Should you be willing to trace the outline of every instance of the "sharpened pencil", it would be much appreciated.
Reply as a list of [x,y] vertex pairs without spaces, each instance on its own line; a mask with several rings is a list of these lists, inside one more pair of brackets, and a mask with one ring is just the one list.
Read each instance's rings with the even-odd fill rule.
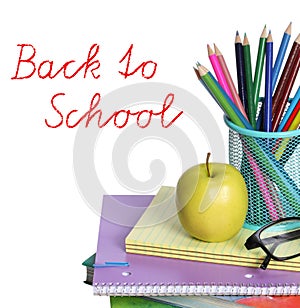
[[267,35],[266,26],[264,26],[263,30],[260,37],[259,42],[255,70],[254,78],[253,91],[254,98],[255,114],[256,114],[258,106],[259,101],[259,97],[261,85],[261,82],[263,70],[265,56],[265,52]]
[[[297,90],[295,95],[291,101],[291,102],[288,108],[285,113],[283,118],[281,121],[277,131],[287,131],[290,124],[292,119],[291,118],[293,115],[295,118],[294,110],[298,104],[298,102],[300,98],[300,85]],[[285,125],[289,122],[288,126]]]
[[215,53],[218,59],[222,70],[228,85],[231,95],[232,96],[230,96],[238,108],[247,120],[248,120],[248,117],[246,113],[240,98],[237,92],[235,85],[233,81],[230,73],[223,55],[216,45],[214,44]]
[[214,71],[216,76],[219,83],[225,91],[230,98],[233,99],[228,85],[222,69],[218,59],[215,53],[211,47],[207,44],[208,55]]
[[267,38],[266,47],[266,64],[265,77],[266,75],[265,82],[265,97],[263,106],[264,106],[263,122],[263,126],[264,130],[268,132],[272,131],[272,78],[273,56],[273,41],[272,36],[270,31],[269,34]]
[[245,75],[247,94],[248,114],[249,120],[251,125],[255,128],[256,126],[256,115],[254,103],[253,90],[252,69],[251,58],[251,54],[249,41],[247,36],[245,32],[243,43],[244,60],[245,70]]
[[279,49],[274,65],[273,70],[272,85],[273,91],[275,90],[276,82],[277,82],[280,71],[286,52],[290,40],[291,34],[291,29],[292,23],[290,23],[285,31],[283,35]]
[[273,121],[272,125],[273,127],[273,131],[277,131],[280,122],[290,95],[293,86],[297,76],[300,66],[300,33],[295,40],[293,44],[281,75],[273,97]]
[[236,65],[236,69],[238,85],[238,91],[241,101],[246,112],[248,115],[247,96],[246,84],[245,75],[244,56],[243,52],[243,48],[240,36],[238,31],[236,31],[235,42],[235,51]]
[[[215,101],[218,105],[219,103],[216,98],[211,91],[206,85],[203,80],[202,80],[199,72],[197,68],[193,67],[195,73],[197,77],[197,78],[200,82],[205,88],[207,91]],[[201,66],[199,65],[201,64],[197,63],[197,67]]]
[[253,129],[249,123],[236,106],[214,77],[207,68],[201,65],[198,68],[200,76],[203,81],[210,90],[213,95],[217,100],[220,106],[231,121],[235,124],[243,128]]

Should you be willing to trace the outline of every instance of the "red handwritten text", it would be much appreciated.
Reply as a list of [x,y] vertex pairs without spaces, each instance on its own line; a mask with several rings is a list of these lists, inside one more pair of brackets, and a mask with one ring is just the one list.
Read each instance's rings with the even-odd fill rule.
[[[147,79],[151,79],[154,75],[156,71],[157,65],[158,64],[154,62],[150,60],[150,61],[143,62],[137,67],[130,72],[129,69],[131,58],[133,46],[133,44],[131,44],[131,45],[126,53],[123,57],[119,62],[120,63],[122,63],[128,56],[128,60],[127,60],[125,72],[119,71],[120,74],[124,76],[125,80],[128,76],[134,75],[137,71],[141,69],[143,71],[141,71],[143,78]],[[148,74],[145,73],[145,70],[147,66],[149,67],[150,65],[150,73]],[[151,65],[152,67],[152,72],[151,69]]]
[[[95,93],[91,100],[89,110],[81,116],[76,118],[75,115],[78,111],[77,109],[71,110],[65,117],[56,105],[56,99],[61,96],[65,96],[65,93],[57,93],[52,97],[51,102],[52,107],[59,117],[59,120],[55,123],[51,123],[45,118],[45,123],[48,127],[52,128],[56,128],[61,126],[65,123],[68,128],[73,128],[77,126],[82,122],[85,121],[85,127],[88,127],[91,121],[95,118],[97,122],[98,127],[103,128],[112,120],[116,128],[122,128],[126,126],[128,122],[130,117],[136,117],[136,124],[141,128],[146,128],[150,123],[153,116],[160,116],[161,125],[163,128],[167,128],[171,126],[181,115],[184,111],[180,111],[173,119],[166,123],[165,117],[166,113],[172,105],[174,100],[174,94],[170,93],[166,96],[162,105],[161,111],[157,112],[150,110],[145,109],[137,112],[132,112],[130,109],[126,110],[123,109],[116,111],[106,119],[102,119],[103,114],[102,110],[98,108],[101,100],[101,96],[99,93]],[[141,117],[147,115],[148,117],[146,123],[142,123]],[[122,113],[123,115],[120,121],[119,117]]]
[[[36,50],[34,46],[30,44],[17,44],[20,48],[20,52],[16,70],[15,76],[11,78],[12,80],[17,79],[29,79],[37,72],[38,77],[42,79],[48,78],[52,79],[61,74],[67,79],[71,79],[77,75],[81,71],[83,71],[83,78],[86,78],[89,71],[94,79],[98,79],[100,75],[97,71],[100,67],[100,60],[95,59],[100,49],[99,45],[94,44],[90,47],[86,61],[81,64],[76,66],[76,60],[71,60],[67,61],[59,68],[55,70],[54,67],[54,61],[50,60],[46,60],[42,61],[39,65],[34,62],[34,58],[36,54]],[[23,59],[23,53],[25,51],[31,55]],[[27,74],[21,74],[20,70],[22,67],[24,72],[26,66]]]

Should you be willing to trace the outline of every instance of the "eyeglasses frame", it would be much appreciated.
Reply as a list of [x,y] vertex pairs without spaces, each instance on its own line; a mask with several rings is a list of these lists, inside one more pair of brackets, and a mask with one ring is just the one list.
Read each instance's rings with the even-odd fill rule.
[[[300,256],[300,252],[294,255],[285,257],[279,257],[274,255],[273,253],[276,249],[278,245],[279,245],[284,241],[278,242],[278,239],[282,238],[286,238],[286,241],[291,240],[295,238],[300,238],[300,230],[290,232],[290,233],[280,235],[268,238],[270,240],[275,241],[271,249],[266,248],[266,239],[262,240],[260,237],[261,233],[267,229],[275,225],[280,223],[285,222],[296,220],[300,222],[300,217],[286,217],[270,223],[260,228],[256,231],[247,239],[245,243],[245,247],[249,250],[260,248],[266,253],[266,257],[260,267],[265,270],[267,267],[271,259],[278,261],[283,261],[294,258]],[[293,235],[294,232],[294,236],[287,237],[288,234]]]

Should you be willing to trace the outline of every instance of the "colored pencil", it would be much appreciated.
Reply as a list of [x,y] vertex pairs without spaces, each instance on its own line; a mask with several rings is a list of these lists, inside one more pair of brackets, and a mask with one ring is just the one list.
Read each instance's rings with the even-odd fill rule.
[[249,162],[249,164],[252,170],[261,193],[264,201],[268,210],[269,214],[271,217],[273,221],[274,221],[280,218],[279,217],[277,213],[275,204],[274,204],[269,190],[265,181],[263,172],[261,171],[265,169],[260,169],[260,168],[257,163],[253,156],[252,152],[251,154],[252,149],[248,149],[246,143],[242,142],[243,144],[245,153]]
[[201,65],[197,67],[201,78],[205,84],[210,90],[213,95],[218,101],[220,106],[232,122],[238,126],[245,128],[252,129],[252,127],[232,101],[230,98],[207,68]]
[[300,113],[298,110],[298,112],[290,125],[288,129],[289,131],[298,129],[300,124]]
[[273,91],[274,91],[279,74],[286,52],[290,40],[291,34],[291,27],[292,23],[290,23],[283,35],[279,49],[274,65],[273,70],[272,85]]
[[215,53],[217,57],[222,70],[229,88],[230,89],[231,97],[233,101],[247,120],[248,120],[248,117],[246,113],[240,98],[237,91],[226,63],[225,59],[223,55],[216,45],[214,44]]
[[[278,147],[275,152],[275,155],[276,159],[285,164],[293,153],[299,144],[299,138],[285,138],[279,143],[275,145]],[[293,118],[290,118],[289,124],[287,124],[287,130],[290,131],[298,129],[300,124],[300,100],[299,100],[297,105],[293,112]]]
[[293,123],[294,119],[296,121],[295,119],[298,114],[300,110],[300,97],[299,99],[289,118],[282,130],[282,131],[293,130],[298,128],[297,122]]
[[[215,101],[219,106],[219,103],[216,98],[211,91],[206,85],[202,79],[201,80],[200,74],[197,68],[193,67],[194,70],[197,77],[197,78],[200,82],[205,88],[207,91]],[[199,62],[198,64],[197,62],[197,67],[200,66]]]
[[225,91],[229,97],[233,100],[233,98],[232,96],[228,85],[224,74],[222,68],[216,55],[212,48],[207,44],[208,55],[214,71],[216,76],[219,83]]
[[218,87],[221,93],[225,98],[228,102],[228,103],[232,108],[233,110],[236,114],[241,120],[245,128],[252,130],[254,130],[249,122],[243,115],[240,111],[235,105],[234,103],[227,94],[214,77],[211,73],[210,71],[209,73],[208,73],[215,82],[217,87]]
[[263,107],[264,105],[264,114],[263,119],[264,131],[268,132],[272,131],[272,78],[273,56],[273,41],[272,36],[270,31],[269,34],[267,38],[266,47],[266,64],[265,77],[266,75],[265,82],[265,97]]
[[[285,114],[284,119],[285,121],[282,120],[280,124],[281,125],[278,129],[278,131],[288,131],[297,129],[298,127],[296,118],[300,110],[300,86],[291,102],[289,107]],[[292,154],[293,154],[294,150],[298,145],[295,138],[290,138],[289,138],[282,139],[277,139],[276,143],[273,149],[273,153],[275,150],[275,155],[276,159],[281,161],[285,163]],[[283,153],[286,158],[285,162],[282,158]],[[295,142],[293,143],[293,139],[295,139]],[[283,124],[284,123],[284,127],[281,127]],[[287,151],[285,150],[288,149]]]
[[243,142],[244,141],[248,149],[251,149],[251,152],[261,171],[262,170],[271,170],[275,172],[268,172],[271,181],[275,182],[285,198],[292,204],[298,203],[299,195],[299,189],[293,181],[286,172],[285,169],[280,167],[277,162],[274,156],[271,152],[265,150],[264,146],[260,145],[260,141],[253,138],[243,138]]
[[246,34],[244,36],[243,44],[244,60],[245,70],[246,84],[247,94],[248,114],[249,120],[251,125],[255,128],[256,126],[256,117],[254,105],[253,88],[252,72],[251,55],[250,46],[248,38]]
[[248,114],[247,97],[246,82],[245,75],[244,56],[243,52],[243,48],[240,36],[238,31],[236,32],[235,43],[235,51],[236,65],[236,69],[238,85],[238,91],[241,101],[246,112]]
[[[288,108],[284,115],[283,119],[281,121],[277,131],[286,131],[288,128],[290,124],[293,119],[295,116],[294,112],[300,98],[300,86],[299,86],[297,91]],[[291,118],[293,114],[294,117],[292,118]]]
[[273,131],[277,131],[279,124],[289,98],[291,91],[299,70],[300,64],[300,33],[294,42],[285,65],[274,94],[273,99],[273,120],[272,124],[273,128]]
[[254,95],[255,115],[257,110],[258,106],[260,90],[261,86],[261,82],[263,70],[265,56],[265,52],[267,35],[266,26],[264,26],[264,27],[259,40],[259,44],[258,49],[256,63],[253,88]]
[[[288,142],[286,143],[285,139],[281,142],[283,143],[282,147],[277,150],[275,154],[276,160],[282,165],[280,166],[285,166],[285,165],[293,154],[295,150],[299,146],[300,142],[300,137],[298,134],[298,136],[290,138],[287,138]],[[285,150],[288,149],[287,151]]]

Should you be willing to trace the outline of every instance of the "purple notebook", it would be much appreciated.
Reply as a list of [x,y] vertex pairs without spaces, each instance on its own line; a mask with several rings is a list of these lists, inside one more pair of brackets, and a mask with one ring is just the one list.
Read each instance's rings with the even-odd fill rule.
[[144,195],[104,195],[103,200],[94,273],[93,287],[94,286],[94,295],[212,295],[279,295],[300,294],[300,272],[295,272],[255,268],[240,266],[225,265],[194,261],[190,261],[142,255],[129,254],[125,252],[125,238],[136,223],[152,200],[154,196]]

